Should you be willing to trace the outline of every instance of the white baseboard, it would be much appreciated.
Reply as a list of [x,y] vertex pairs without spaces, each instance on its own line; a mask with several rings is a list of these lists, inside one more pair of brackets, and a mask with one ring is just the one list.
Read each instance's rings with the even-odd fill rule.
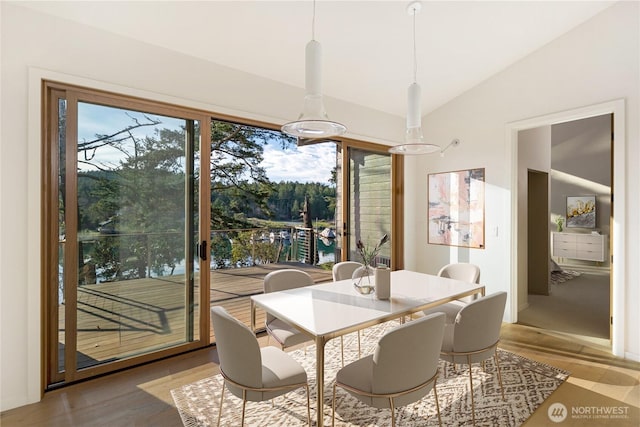
[[586,273],[610,274],[611,269],[607,266],[602,266],[588,265],[565,263],[560,263],[558,264],[561,268],[569,270],[573,270]]
[[625,352],[624,358],[627,360],[631,360],[636,362],[640,362],[640,354],[629,352]]

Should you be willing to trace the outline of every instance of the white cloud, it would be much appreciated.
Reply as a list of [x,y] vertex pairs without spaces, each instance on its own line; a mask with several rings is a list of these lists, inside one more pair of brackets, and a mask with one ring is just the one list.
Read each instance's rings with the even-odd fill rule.
[[283,150],[278,144],[268,144],[264,146],[264,159],[261,164],[264,168],[270,180],[274,182],[286,181],[297,182],[318,182],[324,184],[330,184],[331,172],[335,166],[336,146],[332,143],[318,144],[300,147],[293,146]]

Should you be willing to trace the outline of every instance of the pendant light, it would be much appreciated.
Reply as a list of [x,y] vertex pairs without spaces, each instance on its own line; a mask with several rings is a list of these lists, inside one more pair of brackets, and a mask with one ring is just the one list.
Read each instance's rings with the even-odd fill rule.
[[341,135],[346,132],[346,127],[339,123],[329,120],[323,103],[321,80],[321,44],[315,40],[315,0],[313,4],[312,34],[312,38],[306,46],[305,53],[305,94],[302,112],[296,121],[288,122],[281,127],[282,132],[292,136],[304,139],[327,138]]
[[408,91],[407,126],[405,136],[405,143],[394,146],[389,149],[389,153],[406,155],[427,154],[441,151],[439,145],[425,143],[421,126],[421,89],[417,81],[417,60],[416,37],[416,16],[420,11],[422,6],[419,0],[408,4],[407,11],[413,18],[413,83],[409,86]]

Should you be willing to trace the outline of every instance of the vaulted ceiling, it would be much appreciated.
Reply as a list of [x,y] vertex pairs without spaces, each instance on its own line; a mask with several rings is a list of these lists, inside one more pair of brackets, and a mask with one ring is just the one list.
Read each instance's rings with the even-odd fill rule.
[[[233,68],[298,87],[304,87],[304,47],[311,38],[313,9],[312,1],[125,1],[19,2],[24,6]],[[423,1],[421,12],[416,16],[417,79],[422,88],[422,113],[426,114],[548,43],[613,4],[608,1]],[[315,37],[323,46],[323,94],[400,116],[406,115],[406,89],[413,79],[412,17],[407,13],[408,1],[338,1],[318,0],[316,4]]]

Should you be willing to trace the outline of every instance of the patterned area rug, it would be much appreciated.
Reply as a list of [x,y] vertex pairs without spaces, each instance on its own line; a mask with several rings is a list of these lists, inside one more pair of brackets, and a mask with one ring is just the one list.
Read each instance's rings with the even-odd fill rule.
[[576,271],[570,270],[559,270],[555,271],[552,271],[550,277],[550,285],[557,285],[565,282],[581,275],[581,273]]
[[[547,397],[569,377],[569,372],[530,360],[507,351],[499,350],[499,356],[506,401],[502,400],[494,363],[486,361],[486,372],[478,365],[473,367],[473,371],[477,426],[520,426]],[[172,395],[185,427],[198,427],[213,426],[217,424],[222,379],[221,375],[215,375],[170,391]],[[463,426],[472,424],[468,372],[468,367],[458,366],[458,372],[454,371],[453,365],[441,361],[437,389],[443,426]],[[301,388],[271,402],[247,402],[245,426],[290,426],[307,425],[306,394]],[[361,403],[341,389],[337,391],[336,426],[371,426],[390,425],[390,410],[377,410]],[[417,426],[437,426],[438,422],[433,392],[418,402],[396,410],[396,425]],[[334,340],[325,347],[325,424],[330,426],[331,414],[332,381],[341,365],[340,358],[340,340]],[[291,355],[302,364],[308,373],[311,392],[311,410],[312,422],[315,415],[315,346],[309,345],[306,357],[303,350],[292,351]],[[242,402],[226,390],[221,425],[228,426],[240,424]],[[378,339],[387,329],[396,325],[391,322],[362,332],[363,355],[372,352]],[[345,337],[345,364],[357,359],[357,339],[355,333]]]

